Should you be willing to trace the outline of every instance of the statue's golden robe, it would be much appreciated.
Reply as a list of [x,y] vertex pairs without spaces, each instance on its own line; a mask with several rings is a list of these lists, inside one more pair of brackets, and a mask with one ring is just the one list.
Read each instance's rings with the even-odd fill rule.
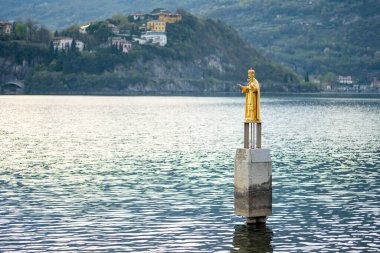
[[261,122],[260,113],[260,89],[258,81],[254,78],[250,77],[252,78],[249,82],[247,86],[243,86],[242,89],[242,93],[246,93],[246,98],[245,117],[245,123],[259,123]]

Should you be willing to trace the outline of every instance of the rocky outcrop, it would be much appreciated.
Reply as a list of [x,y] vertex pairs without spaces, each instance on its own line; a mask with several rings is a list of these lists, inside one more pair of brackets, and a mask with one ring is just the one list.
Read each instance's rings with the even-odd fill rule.
[[1,68],[0,75],[0,82],[3,83],[10,81],[20,80],[24,80],[26,76],[26,75],[31,68],[27,63],[26,61],[22,61],[21,65],[17,63],[13,60],[8,58],[2,57],[0,57],[0,70]]

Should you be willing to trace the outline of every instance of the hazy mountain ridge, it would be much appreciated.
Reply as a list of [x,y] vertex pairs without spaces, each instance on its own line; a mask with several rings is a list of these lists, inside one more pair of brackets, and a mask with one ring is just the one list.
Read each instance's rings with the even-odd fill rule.
[[233,25],[241,34],[245,38],[251,41],[258,47],[264,50],[268,56],[287,65],[302,74],[308,72],[323,75],[329,72],[334,72],[341,75],[351,75],[358,80],[364,80],[380,74],[380,45],[377,41],[380,41],[380,4],[376,1],[329,1],[325,0],[313,1],[278,1],[272,0],[258,1],[215,1],[215,5],[207,9],[207,14],[212,17],[218,17]]

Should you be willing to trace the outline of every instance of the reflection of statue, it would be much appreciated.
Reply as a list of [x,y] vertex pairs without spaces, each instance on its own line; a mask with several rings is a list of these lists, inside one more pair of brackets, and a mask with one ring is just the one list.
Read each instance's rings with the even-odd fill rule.
[[237,250],[233,250],[230,252],[253,252],[251,253],[260,252],[273,252],[272,239],[273,241],[273,233],[270,229],[265,226],[244,226],[238,225],[240,226],[235,226],[235,230],[233,240],[233,244],[234,248],[238,248]]
[[244,86],[240,85],[242,92],[246,94],[245,116],[245,122],[248,123],[257,123],[261,122],[260,115],[260,89],[258,81],[255,78],[255,72],[252,68],[248,72],[248,82],[247,86]]
[[[261,148],[261,128],[260,105],[260,89],[258,81],[255,78],[255,72],[252,68],[248,70],[248,82],[247,86],[243,86],[239,84],[237,85],[241,87],[242,92],[246,94],[245,114],[244,138],[244,148]],[[256,145],[255,142],[255,129],[257,125]]]

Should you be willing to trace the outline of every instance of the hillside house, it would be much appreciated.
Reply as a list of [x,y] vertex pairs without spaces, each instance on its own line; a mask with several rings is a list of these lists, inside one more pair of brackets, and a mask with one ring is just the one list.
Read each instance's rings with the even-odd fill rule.
[[371,88],[370,84],[361,84],[360,86],[359,84],[358,91],[361,92],[371,92],[372,89]]
[[150,13],[149,16],[153,18],[154,20],[158,20],[159,15],[165,13],[170,13],[170,12],[164,9],[161,9],[159,8],[155,10]]
[[167,38],[166,33],[162,32],[156,32],[148,31],[140,36],[142,40],[138,40],[139,44],[144,44],[148,43],[157,44],[161,46],[165,46],[167,43]]
[[116,26],[112,24],[108,24],[108,28],[110,29],[112,33],[116,35],[120,34],[120,29]]
[[147,30],[149,30],[153,32],[165,32],[166,30],[166,23],[162,21],[157,20],[154,20],[147,22]]
[[326,91],[331,91],[332,89],[332,85],[329,83],[322,83],[322,89]]
[[132,49],[132,44],[130,42],[123,38],[119,37],[115,37],[111,39],[111,44],[112,46],[116,46],[117,48],[121,48],[122,52],[126,54]]
[[125,38],[131,36],[131,30],[127,29],[120,29],[119,34],[118,33],[117,37],[123,37]]
[[176,14],[165,12],[163,12],[159,14],[158,19],[160,21],[168,23],[176,23],[182,20],[182,15],[180,14]]
[[13,24],[12,22],[4,21],[0,21],[0,35],[7,35],[7,36],[11,35],[13,29],[11,28],[13,28]]
[[339,84],[345,84],[352,85],[353,83],[352,77],[350,76],[338,76],[338,80],[337,80]]
[[141,12],[137,12],[133,14],[132,14],[134,22],[135,21],[140,20],[144,20],[145,16],[146,15]]
[[372,90],[380,92],[380,81],[375,78],[372,82],[371,81],[370,87]]
[[146,31],[147,29],[146,28],[146,24],[142,24],[139,28],[140,31]]
[[[68,51],[71,47],[73,40],[72,38],[68,37],[54,37],[52,41],[54,49],[54,50],[63,51]],[[80,41],[76,40],[75,42],[76,44],[75,46],[80,52],[83,51],[84,47],[84,43]]]
[[82,34],[86,34],[87,33],[86,29],[91,25],[89,24],[85,25],[84,25],[79,28],[79,32]]
[[338,76],[335,82],[334,86],[334,90],[339,91],[347,91],[356,92],[358,89],[358,85],[354,84],[354,82],[351,76]]

